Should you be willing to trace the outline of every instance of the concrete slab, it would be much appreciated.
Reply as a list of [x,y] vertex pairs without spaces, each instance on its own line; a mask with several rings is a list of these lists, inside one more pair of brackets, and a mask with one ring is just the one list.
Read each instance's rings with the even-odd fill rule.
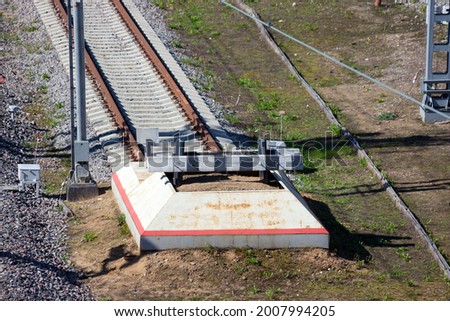
[[287,179],[283,173],[275,171],[273,174],[283,188],[275,190],[229,191],[177,192],[164,173],[145,173],[134,166],[122,168],[112,175],[112,188],[122,212],[126,214],[127,223],[133,236],[141,250],[151,250],[212,247],[227,248],[237,247],[268,248],[285,248],[314,247],[329,248],[329,234],[308,207],[306,203]]
[[72,202],[81,201],[85,200],[90,199],[99,195],[99,191],[97,186],[95,182],[87,183],[77,183],[69,182],[67,189],[66,197],[67,201]]

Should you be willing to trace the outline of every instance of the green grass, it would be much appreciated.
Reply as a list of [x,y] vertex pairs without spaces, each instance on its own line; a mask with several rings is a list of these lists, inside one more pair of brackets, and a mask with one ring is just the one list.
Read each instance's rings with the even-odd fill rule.
[[238,116],[234,114],[226,114],[222,117],[226,120],[231,124],[234,125],[236,125],[240,123],[240,120]]
[[334,137],[338,137],[342,136],[343,132],[342,131],[342,127],[338,125],[332,124],[329,127],[330,131]]
[[381,114],[376,118],[380,121],[394,120],[398,118],[398,115],[394,113],[386,112],[385,112]]
[[[412,257],[409,262],[394,251],[404,243],[416,241],[402,238],[411,236],[406,222],[384,192],[377,180],[368,170],[365,160],[361,160],[342,137],[342,129],[338,126],[332,128],[320,109],[260,38],[259,32],[252,22],[215,1],[205,1],[201,7],[198,1],[188,0],[165,1],[169,26],[174,26],[183,43],[190,43],[183,50],[183,54],[194,59],[205,57],[197,68],[212,71],[216,83],[209,94],[222,103],[232,116],[229,120],[245,130],[249,138],[277,136],[279,132],[279,110],[285,110],[287,115],[283,117],[283,135],[293,141],[292,145],[300,148],[305,158],[305,172],[295,173],[296,185],[331,235],[331,252],[353,261],[364,277],[329,273],[325,276],[314,276],[314,282],[302,282],[302,291],[319,298],[336,299],[343,293],[352,298],[367,299],[404,299],[413,297],[407,279],[417,284],[424,284],[420,260],[430,260],[429,254],[407,248],[406,253]],[[375,69],[363,59],[372,55],[374,45],[380,54],[390,54],[389,48],[375,39],[379,26],[350,10],[348,2],[318,0],[297,3],[297,8],[293,9],[292,2],[282,1],[273,2],[263,1],[250,3],[266,21],[277,21],[283,17],[282,29],[324,51],[332,51],[336,58],[370,74],[381,73],[391,62],[387,59]],[[252,285],[256,285],[258,299],[269,299],[282,296],[287,286],[279,281],[288,277],[311,276],[311,272],[299,262],[289,262],[287,254],[277,257],[283,266],[283,272],[273,269],[274,261],[268,261],[262,252],[254,251],[250,254],[244,253],[242,259],[232,271],[246,279],[254,274],[271,285],[266,286],[253,281],[243,287],[246,294]],[[328,87],[344,84],[357,84],[358,78],[299,46],[275,35],[276,40],[308,81],[320,89],[335,90]],[[328,104],[334,115],[344,122],[348,116],[342,112],[346,106],[336,99],[329,99],[336,102]],[[379,18],[389,22],[400,9],[386,7],[385,14]],[[439,272],[435,266],[431,271],[429,280],[433,280]],[[381,274],[384,280],[381,285],[377,277]],[[211,36],[213,32],[221,32],[216,38]],[[291,264],[298,268],[286,269]],[[317,15],[322,18],[318,24]],[[235,105],[239,94],[239,103]]]
[[28,32],[33,32],[39,29],[37,26],[30,26],[24,29]]
[[184,48],[184,44],[176,40],[174,40],[173,39],[172,44],[175,48]]
[[247,262],[254,265],[261,265],[261,260],[256,257],[254,251],[250,249],[248,249],[247,251],[246,249],[246,254]]
[[125,214],[121,213],[121,214],[117,216],[117,222],[120,229],[120,235],[123,236],[131,236],[131,233],[128,226],[126,222],[126,218]]
[[327,106],[331,111],[336,118],[337,118],[338,120],[341,115],[341,110],[335,105],[337,104],[331,103],[327,103]]
[[89,232],[91,233],[87,233],[83,235],[83,241],[86,242],[91,242],[95,240],[95,239],[99,236],[95,233]]
[[274,286],[270,286],[265,292],[267,299],[271,301],[276,299],[277,294],[281,293],[282,291],[280,287]]

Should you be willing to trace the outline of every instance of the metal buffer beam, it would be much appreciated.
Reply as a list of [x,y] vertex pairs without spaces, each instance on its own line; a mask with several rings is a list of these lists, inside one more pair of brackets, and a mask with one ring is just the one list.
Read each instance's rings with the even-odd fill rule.
[[[450,115],[450,109],[449,105],[450,99],[450,67],[450,47],[449,40],[450,32],[449,25],[450,19],[449,4],[444,5],[436,5],[435,0],[429,0],[427,8],[427,37],[426,60],[425,76],[422,85],[422,89],[424,93],[423,104],[430,107],[435,110]],[[447,120],[445,117],[422,107],[420,111],[423,121],[430,123]]]
[[181,182],[181,173],[216,172],[238,172],[259,171],[261,180],[268,182],[269,175],[269,171],[274,170],[303,170],[303,158],[298,148],[286,148],[286,144],[281,141],[273,141],[261,139],[258,140],[258,154],[244,153],[241,151],[198,154],[196,153],[186,154],[184,150],[184,143],[181,139],[171,140],[163,140],[159,139],[148,139],[146,142],[146,166],[150,172],[161,172],[174,173],[174,184],[177,185]]

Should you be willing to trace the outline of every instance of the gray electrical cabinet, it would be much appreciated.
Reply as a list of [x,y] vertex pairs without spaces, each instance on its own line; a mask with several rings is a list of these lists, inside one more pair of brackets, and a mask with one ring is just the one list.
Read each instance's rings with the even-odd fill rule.
[[19,187],[19,191],[24,191],[25,187],[25,184],[34,184],[36,187],[36,196],[40,195],[39,194],[40,180],[40,165],[38,164],[18,164]]

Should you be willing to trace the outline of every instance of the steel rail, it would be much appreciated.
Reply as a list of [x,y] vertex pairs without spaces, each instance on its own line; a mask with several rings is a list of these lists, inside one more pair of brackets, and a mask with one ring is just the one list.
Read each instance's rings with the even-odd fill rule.
[[144,34],[131,15],[126,7],[121,0],[108,0],[113,4],[122,20],[133,35],[145,55],[151,62],[158,73],[160,75],[170,91],[174,96],[193,128],[200,136],[206,149],[213,151],[218,151],[221,149],[203,122],[200,116],[174,78],[162,60],[156,52]]
[[[90,78],[94,82],[95,91],[99,93],[103,102],[107,107],[112,117],[114,124],[120,132],[123,138],[125,144],[128,148],[133,159],[137,161],[142,161],[144,157],[132,132],[117,103],[100,73],[88,48],[86,47],[85,52],[86,68]],[[67,32],[68,20],[67,12],[62,0],[51,0],[58,16],[64,25]]]

